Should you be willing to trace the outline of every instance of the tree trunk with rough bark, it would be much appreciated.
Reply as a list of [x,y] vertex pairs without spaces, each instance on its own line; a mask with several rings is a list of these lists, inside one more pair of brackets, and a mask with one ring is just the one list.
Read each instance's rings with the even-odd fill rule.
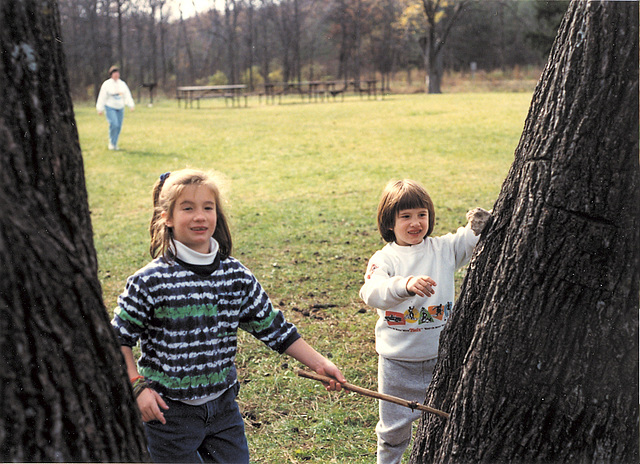
[[455,309],[442,336],[435,378],[428,390],[426,404],[452,413],[448,421],[432,415],[422,417],[412,454],[412,463],[475,462],[591,462],[638,463],[638,302],[640,271],[640,211],[638,143],[638,2],[576,1],[568,10],[533,99],[514,161],[494,208],[494,216],[478,244]]
[[0,191],[0,334],[1,363],[0,368],[0,461],[73,462],[102,461],[140,461],[148,459],[141,421],[123,365],[123,361],[102,300],[80,149],[63,56],[57,5],[54,0],[3,0],[0,5],[0,176],[2,187]]

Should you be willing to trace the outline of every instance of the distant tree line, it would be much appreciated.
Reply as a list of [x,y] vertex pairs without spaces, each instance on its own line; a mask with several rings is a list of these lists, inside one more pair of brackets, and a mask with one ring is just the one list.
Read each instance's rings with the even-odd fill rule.
[[134,91],[143,84],[154,83],[170,94],[177,85],[243,83],[256,90],[265,82],[320,80],[352,81],[376,76],[388,90],[395,75],[402,72],[410,83],[413,71],[428,75],[428,91],[438,93],[444,70],[459,71],[509,69],[518,66],[542,65],[545,61],[568,2],[528,0],[212,0],[210,10],[185,17],[179,7],[180,2],[164,0],[59,0],[63,46],[66,54],[71,90],[76,98],[94,98],[111,65],[119,64],[123,77]]

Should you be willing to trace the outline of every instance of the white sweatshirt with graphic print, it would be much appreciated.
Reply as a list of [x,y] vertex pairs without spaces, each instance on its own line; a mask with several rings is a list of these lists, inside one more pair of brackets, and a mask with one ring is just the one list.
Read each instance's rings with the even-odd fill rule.
[[[453,306],[455,295],[454,276],[455,270],[468,263],[474,248],[479,239],[468,226],[457,229],[455,234],[450,233],[439,237],[426,237],[421,244],[410,246],[400,246],[395,243],[390,243],[373,255],[369,261],[364,284],[360,290],[360,296],[366,304],[377,309],[379,317],[375,329],[377,353],[386,358],[403,361],[426,361],[437,357],[439,337]],[[430,297],[421,297],[417,295],[410,295],[406,288],[408,281],[412,276],[428,275],[436,282],[435,293]]]

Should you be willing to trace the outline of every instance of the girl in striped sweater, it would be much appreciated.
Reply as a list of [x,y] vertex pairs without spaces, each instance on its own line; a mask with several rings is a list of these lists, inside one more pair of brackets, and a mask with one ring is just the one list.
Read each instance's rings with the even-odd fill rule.
[[[226,217],[223,211],[219,191],[211,176],[200,171],[182,170],[162,175],[153,188],[154,212],[150,225],[152,261],[129,278],[124,291],[119,297],[112,324],[116,330],[144,423],[152,460],[156,462],[250,462],[242,417],[235,399],[239,389],[235,364],[238,327],[246,330],[275,351],[288,354],[317,372],[335,378],[326,388],[339,391],[346,379],[334,364],[316,351],[301,338],[294,325],[286,321],[280,311],[274,309],[267,295],[251,272],[231,256],[232,242]],[[136,366],[132,350],[140,340],[141,355]]]

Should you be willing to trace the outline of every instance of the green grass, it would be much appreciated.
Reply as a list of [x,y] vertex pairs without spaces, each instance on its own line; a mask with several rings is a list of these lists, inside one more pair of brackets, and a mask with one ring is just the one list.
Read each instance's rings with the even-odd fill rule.
[[[437,221],[434,235],[444,234],[465,223],[464,214],[473,205],[491,209],[511,163],[531,98],[531,93],[458,93],[445,95],[394,95],[378,101],[347,97],[344,102],[300,104],[298,98],[281,105],[266,105],[250,99],[249,108],[226,108],[221,101],[204,101],[201,109],[179,109],[174,101],[160,101],[152,109],[140,104],[134,113],[127,112],[118,152],[107,151],[107,124],[90,105],[76,105],[76,115],[84,161],[101,280],[106,308],[111,312],[128,276],[148,261],[148,224],[151,211],[151,186],[162,172],[191,167],[218,172],[234,239],[234,255],[253,271],[286,317],[297,324],[304,337],[319,351],[333,360],[352,383],[376,390],[375,313],[359,300],[358,293],[368,258],[383,245],[376,228],[375,211],[381,190],[388,180],[409,177],[424,183],[435,203]],[[306,462],[366,463],[375,461],[377,402],[351,393],[327,393],[318,383],[295,376],[297,362],[272,352],[243,333],[237,360],[242,384],[239,402],[245,415],[252,460],[261,463]]]

